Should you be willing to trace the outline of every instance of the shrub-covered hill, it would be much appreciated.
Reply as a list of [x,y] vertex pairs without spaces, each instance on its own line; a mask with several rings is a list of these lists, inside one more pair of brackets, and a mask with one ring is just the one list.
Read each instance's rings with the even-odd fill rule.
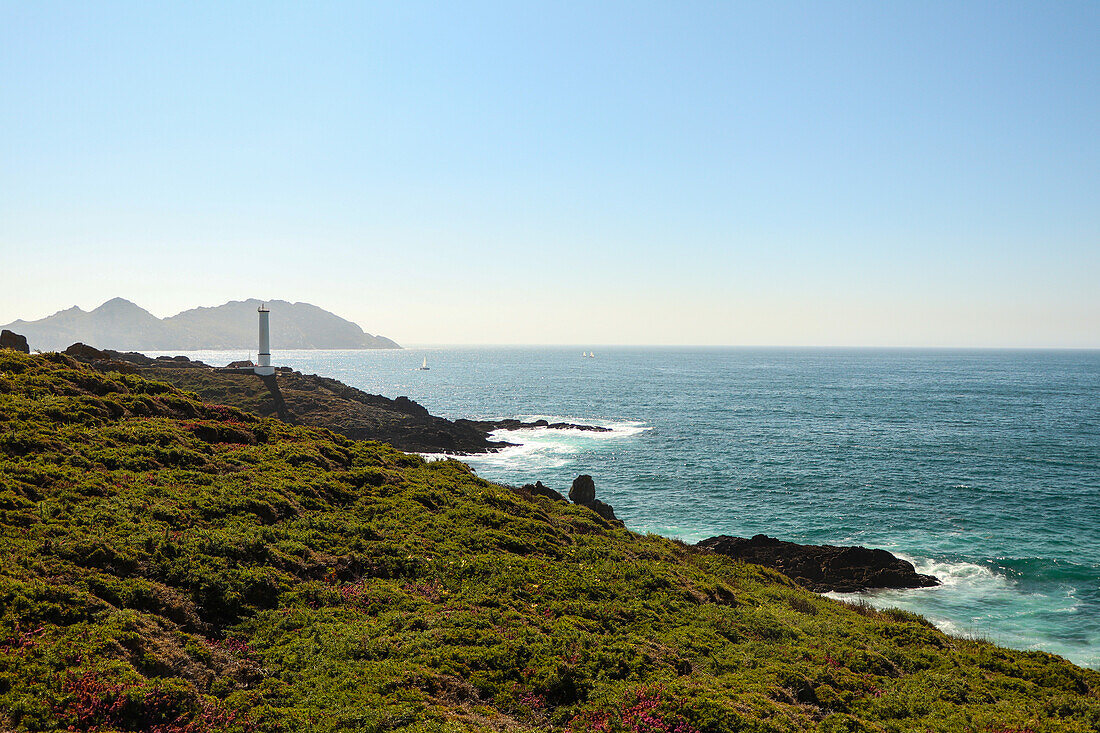
[[988,643],[945,636],[915,615],[847,606],[799,589],[778,574],[609,525],[588,509],[527,496],[482,480],[457,460],[429,463],[391,448],[205,404],[165,384],[116,373],[100,374],[62,355],[35,356],[0,351],[0,729],[103,731],[567,730],[576,731],[1094,731],[1100,728],[1100,675],[1044,653],[1003,650]]

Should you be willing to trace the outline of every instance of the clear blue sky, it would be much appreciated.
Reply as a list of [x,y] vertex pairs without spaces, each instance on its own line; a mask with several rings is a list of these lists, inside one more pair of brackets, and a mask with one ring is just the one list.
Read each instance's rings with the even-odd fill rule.
[[0,2],[0,323],[125,296],[159,315],[251,296],[311,301],[399,341],[437,343],[616,343],[1057,346],[1100,346],[1100,3],[414,3],[56,3]]

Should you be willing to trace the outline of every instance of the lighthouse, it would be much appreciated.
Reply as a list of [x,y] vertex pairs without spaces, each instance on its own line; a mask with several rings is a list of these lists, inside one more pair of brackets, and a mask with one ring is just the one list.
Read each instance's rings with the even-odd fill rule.
[[274,375],[275,369],[271,364],[269,330],[269,311],[263,302],[258,308],[258,331],[259,343],[257,359],[257,364],[254,368],[255,374],[263,376]]

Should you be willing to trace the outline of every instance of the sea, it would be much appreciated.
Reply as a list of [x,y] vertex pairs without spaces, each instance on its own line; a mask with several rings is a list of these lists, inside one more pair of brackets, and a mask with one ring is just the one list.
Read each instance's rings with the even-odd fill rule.
[[[922,614],[944,631],[1020,649],[1049,651],[1084,666],[1100,668],[1100,350],[987,350],[598,347],[440,347],[365,351],[292,351],[276,353],[275,363],[341,380],[363,390],[392,397],[405,395],[443,417],[539,419],[606,426],[610,433],[543,429],[497,432],[494,437],[516,444],[495,454],[463,457],[483,478],[517,486],[539,480],[565,494],[577,474],[593,475],[597,493],[631,529],[693,542],[718,534],[746,536],[762,533],[799,543],[857,545],[887,549],[944,582],[934,589],[868,592],[857,596],[878,607],[898,607]],[[183,353],[216,366],[247,356],[240,350]]]

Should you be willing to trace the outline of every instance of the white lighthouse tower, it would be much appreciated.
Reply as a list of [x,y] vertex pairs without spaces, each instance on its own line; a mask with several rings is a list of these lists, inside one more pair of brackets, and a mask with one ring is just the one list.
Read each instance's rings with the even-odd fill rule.
[[259,346],[257,358],[257,364],[254,368],[254,372],[258,375],[265,376],[274,374],[275,370],[271,363],[269,331],[269,311],[263,302],[258,309],[259,329],[258,333],[259,337]]

